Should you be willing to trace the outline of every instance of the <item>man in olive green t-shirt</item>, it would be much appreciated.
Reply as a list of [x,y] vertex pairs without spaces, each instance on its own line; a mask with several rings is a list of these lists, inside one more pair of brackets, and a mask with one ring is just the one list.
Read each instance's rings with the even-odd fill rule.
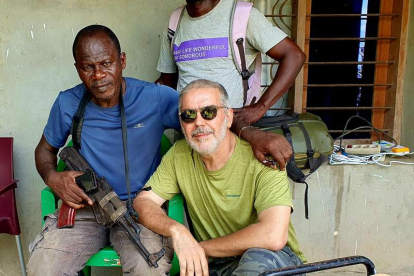
[[[287,266],[299,265],[306,260],[299,247],[294,230],[290,222],[290,215],[293,209],[292,197],[286,172],[266,167],[255,159],[249,144],[241,140],[229,130],[233,117],[233,111],[228,106],[228,97],[224,88],[218,83],[206,80],[195,80],[181,91],[179,105],[181,126],[186,139],[178,141],[164,157],[159,167],[146,185],[151,190],[141,192],[134,202],[134,206],[140,214],[140,223],[155,232],[171,238],[180,263],[181,275],[257,275],[264,271]],[[189,213],[194,229],[194,237],[186,227],[168,217],[160,207],[164,202],[181,192],[187,202]]]

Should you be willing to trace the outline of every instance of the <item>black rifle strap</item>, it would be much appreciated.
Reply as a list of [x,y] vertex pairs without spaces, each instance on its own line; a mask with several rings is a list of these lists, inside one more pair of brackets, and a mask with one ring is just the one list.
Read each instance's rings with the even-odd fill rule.
[[249,88],[248,85],[248,80],[250,76],[250,72],[247,69],[246,61],[245,57],[245,53],[243,44],[244,40],[243,38],[239,38],[236,42],[238,49],[240,57],[242,70],[240,74],[241,74],[243,85],[244,94],[243,105],[246,105],[247,96],[247,92]]
[[81,145],[81,133],[83,125],[84,117],[84,113],[87,105],[90,100],[91,96],[91,94],[87,91],[86,90],[80,102],[77,110],[74,116],[73,115],[72,126],[71,131],[73,144],[76,149],[80,151]]
[[[126,184],[128,196],[127,207],[128,213],[137,220],[138,222],[139,218],[138,212],[134,209],[132,205],[133,203],[131,197],[131,186],[130,182],[129,163],[128,153],[127,136],[127,123],[124,104],[123,101],[123,94],[122,83],[121,86],[119,94],[119,102],[121,118],[122,130],[123,150],[124,154],[125,174],[126,180]],[[161,243],[163,246],[164,242],[164,238],[161,234]],[[138,230],[137,233],[139,234]],[[161,249],[164,250],[166,249]]]
[[[137,216],[136,212],[133,212],[132,204],[131,199],[129,165],[128,153],[127,146],[127,126],[126,119],[125,110],[123,102],[123,90],[121,85],[119,97],[119,102],[121,117],[122,131],[123,149],[124,153],[125,171],[126,183],[128,195],[128,202],[127,206],[130,212],[131,211],[133,216]],[[91,98],[91,94],[86,90],[79,104],[77,111],[73,117],[72,126],[72,136],[73,144],[76,149],[80,150],[81,146],[81,134],[84,118],[84,113],[87,105]]]
[[126,184],[128,196],[127,208],[132,214],[134,217],[135,215],[138,220],[137,212],[133,212],[131,196],[131,189],[129,167],[128,149],[127,140],[127,124],[125,112],[125,109],[123,101],[123,97],[122,84],[121,87],[119,95],[119,101],[121,120],[122,130],[123,150],[125,169]]
[[293,181],[297,183],[301,183],[306,185],[305,192],[304,200],[305,208],[305,218],[309,220],[308,203],[308,185],[306,181],[305,180],[307,176],[304,175],[302,171],[298,168],[295,162],[294,155],[294,151],[292,138],[292,134],[290,130],[288,125],[284,122],[282,124],[282,129],[285,135],[287,141],[288,141],[292,148],[293,153],[287,164],[286,168],[288,175]]

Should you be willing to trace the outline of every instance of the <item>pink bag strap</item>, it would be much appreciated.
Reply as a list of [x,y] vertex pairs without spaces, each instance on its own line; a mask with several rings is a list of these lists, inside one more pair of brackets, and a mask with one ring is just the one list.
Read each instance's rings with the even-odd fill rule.
[[[237,68],[240,73],[242,72],[242,60],[239,51],[238,52],[237,40],[241,38],[245,41],[249,16],[253,6],[253,3],[249,2],[239,1],[235,1],[233,8],[231,21],[230,26],[230,35],[232,46],[232,53],[235,64]],[[244,43],[243,44],[243,48],[245,48]]]
[[253,3],[249,2],[239,1],[235,1],[233,7],[233,8],[230,26],[230,38],[232,46],[231,49],[234,63],[242,78],[244,98],[243,96],[243,105],[246,105],[248,96],[249,86],[249,79],[251,75],[247,68],[247,65],[245,57],[245,44],[248,22]]
[[184,5],[174,10],[171,15],[169,20],[168,31],[168,37],[171,43],[171,50],[173,50],[174,40],[175,34],[179,26],[179,23],[184,12],[186,5]]
[[251,74],[251,75],[248,81],[249,85],[249,89],[247,95],[246,101],[244,105],[251,105],[255,103],[260,99],[261,95],[261,82],[262,62],[261,53],[258,53],[256,58],[255,61],[255,67],[254,72],[249,73]]

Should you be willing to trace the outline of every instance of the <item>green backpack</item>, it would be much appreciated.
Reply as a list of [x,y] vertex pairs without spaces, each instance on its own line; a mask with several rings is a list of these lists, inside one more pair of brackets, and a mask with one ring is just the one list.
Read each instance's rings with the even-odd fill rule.
[[[265,131],[285,136],[292,147],[293,153],[286,167],[288,175],[294,182],[306,184],[305,197],[305,217],[308,218],[308,185],[306,182],[306,178],[322,165],[323,162],[327,160],[328,155],[333,152],[333,140],[329,133],[326,124],[317,116],[310,113],[294,113],[289,115],[275,116],[270,116],[264,117],[253,124]],[[305,175],[300,169],[310,169],[309,173]]]

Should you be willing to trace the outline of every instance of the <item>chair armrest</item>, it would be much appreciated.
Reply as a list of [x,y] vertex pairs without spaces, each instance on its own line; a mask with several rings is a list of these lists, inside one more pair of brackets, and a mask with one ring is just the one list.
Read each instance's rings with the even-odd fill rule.
[[[183,195],[181,194],[177,194],[169,201],[168,206],[168,216],[180,223],[183,224],[184,220],[184,210]],[[172,266],[170,271],[170,275],[174,275],[178,274],[180,270],[179,263],[178,259],[175,252],[174,253],[174,257],[172,261]]]
[[160,152],[161,156],[164,156],[172,146],[171,142],[170,141],[168,138],[165,134],[163,134],[161,140],[161,145]]
[[7,191],[11,189],[13,189],[17,188],[17,182],[20,180],[14,180],[9,183],[5,185],[3,184],[0,185],[0,195]]
[[180,223],[183,224],[184,222],[184,214],[183,195],[181,194],[177,194],[169,201],[168,210],[168,216]]
[[[59,199],[50,187],[45,187],[41,192],[41,202],[42,220],[42,224],[44,224],[44,217],[48,215],[55,212],[55,211],[58,207],[58,203]],[[60,172],[64,171],[66,167],[66,165],[60,158],[57,165],[57,171]],[[69,146],[73,146],[73,142],[71,141],[66,145]]]
[[[59,196],[58,198],[50,187],[45,187],[41,192],[41,198],[42,220],[42,224],[44,224],[45,216],[55,212],[55,211],[58,207]],[[66,165],[63,160],[59,159],[57,166],[57,172],[62,172],[66,169]],[[71,139],[67,145],[68,147],[73,146],[73,143]]]
[[53,213],[57,209],[58,205],[57,203],[58,203],[59,198],[55,195],[53,191],[50,187],[45,187],[41,192],[41,205],[42,217],[42,221],[44,224],[44,219],[46,215]]

